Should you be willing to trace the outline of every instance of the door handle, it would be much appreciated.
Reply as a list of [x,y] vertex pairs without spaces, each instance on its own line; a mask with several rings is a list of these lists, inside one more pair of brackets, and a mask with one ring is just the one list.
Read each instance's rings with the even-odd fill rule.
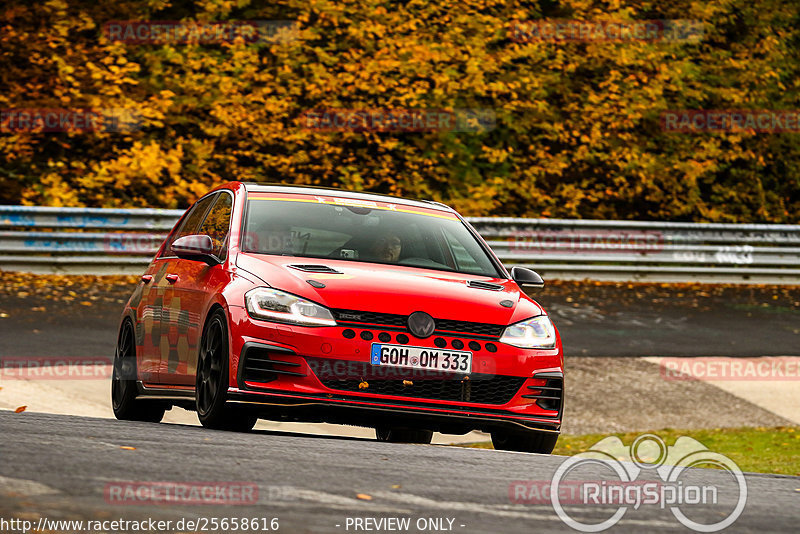
[[173,284],[177,282],[179,278],[177,274],[167,274],[165,278],[171,284]]
[[141,280],[143,282],[146,284],[152,281],[153,277],[152,275],[144,274],[146,275],[142,275]]

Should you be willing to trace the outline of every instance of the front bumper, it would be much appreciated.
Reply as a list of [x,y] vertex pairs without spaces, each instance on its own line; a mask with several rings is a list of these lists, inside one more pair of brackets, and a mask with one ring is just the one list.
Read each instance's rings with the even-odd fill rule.
[[[392,335],[393,343],[397,332],[379,327],[355,328],[356,336],[351,339],[344,337],[345,326],[312,328],[282,325],[251,319],[243,308],[231,307],[231,357],[229,401],[268,418],[375,426],[391,420],[392,424],[422,426],[445,433],[463,433],[474,429],[488,431],[502,427],[521,427],[553,432],[559,432],[563,407],[563,360],[560,344],[553,350],[524,350],[475,336],[453,334],[446,339],[448,346],[458,337],[467,347],[472,340],[480,344],[480,349],[473,352],[472,374],[428,376],[362,376],[370,371],[369,358],[371,342],[377,342],[378,334],[385,331]],[[408,345],[435,348],[433,338],[419,339],[407,332]],[[373,340],[361,339],[361,331],[371,331]],[[495,352],[486,351],[487,344],[495,346]]]

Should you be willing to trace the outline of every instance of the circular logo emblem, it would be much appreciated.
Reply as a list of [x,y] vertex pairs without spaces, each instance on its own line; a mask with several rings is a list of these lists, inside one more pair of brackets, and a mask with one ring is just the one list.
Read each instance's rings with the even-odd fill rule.
[[418,311],[411,314],[408,318],[407,324],[412,334],[420,338],[427,338],[434,332],[436,327],[434,319],[428,314],[424,312]]
[[418,365],[419,363],[419,358],[415,356],[412,356],[410,360],[411,365],[414,366]]

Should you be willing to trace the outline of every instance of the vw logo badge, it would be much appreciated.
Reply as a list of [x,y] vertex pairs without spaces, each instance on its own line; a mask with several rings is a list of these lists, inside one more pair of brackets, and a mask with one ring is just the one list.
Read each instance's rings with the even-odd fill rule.
[[413,313],[408,317],[407,324],[412,334],[419,338],[427,338],[434,332],[436,327],[434,319],[428,314],[424,312],[418,311]]

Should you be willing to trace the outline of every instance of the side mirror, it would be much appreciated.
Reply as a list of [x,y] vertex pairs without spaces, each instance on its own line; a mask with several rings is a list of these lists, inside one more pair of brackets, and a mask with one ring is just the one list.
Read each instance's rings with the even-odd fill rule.
[[190,260],[203,261],[210,265],[215,265],[220,263],[218,259],[214,256],[214,248],[212,240],[208,235],[188,235],[175,240],[172,244],[171,248],[173,253],[180,258]]
[[512,279],[522,288],[535,288],[539,289],[544,287],[544,281],[539,274],[532,270],[524,267],[514,266],[511,270]]

